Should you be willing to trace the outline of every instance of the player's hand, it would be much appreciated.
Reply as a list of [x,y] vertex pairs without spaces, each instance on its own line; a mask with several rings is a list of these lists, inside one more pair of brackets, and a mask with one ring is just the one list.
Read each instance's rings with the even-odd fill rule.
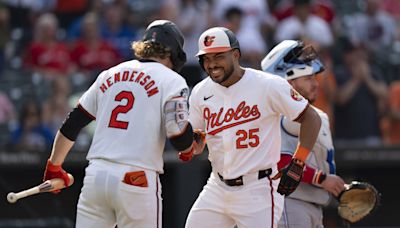
[[193,130],[194,144],[193,143],[194,151],[194,155],[198,155],[202,153],[204,150],[206,143],[206,133],[203,131],[199,129],[195,129]]
[[[49,160],[48,159],[46,166],[46,168],[44,174],[43,181],[44,181],[56,178],[60,178],[64,180],[64,182],[65,186],[69,186],[69,182],[70,180],[66,171],[62,169],[61,165],[55,165]],[[56,190],[51,192],[56,194],[60,192],[62,190]]]
[[291,163],[287,166],[280,170],[278,174],[273,177],[273,181],[279,178],[281,178],[277,191],[282,195],[288,196],[289,195],[293,192],[294,192],[297,187],[301,181],[305,165],[304,162],[296,158],[292,158]]
[[326,177],[326,179],[321,183],[321,187],[325,190],[329,192],[335,196],[338,197],[338,196],[345,188],[345,183],[343,180],[343,179],[336,175],[332,174],[328,174]]
[[180,151],[178,154],[179,159],[183,162],[188,162],[192,159],[194,152],[194,148],[193,144],[192,144],[189,149],[188,149],[184,151]]

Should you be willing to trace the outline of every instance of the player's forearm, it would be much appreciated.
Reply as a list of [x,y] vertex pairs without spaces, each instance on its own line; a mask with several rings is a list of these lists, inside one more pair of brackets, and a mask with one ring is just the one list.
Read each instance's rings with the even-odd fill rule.
[[[308,107],[301,119],[300,122],[301,123],[299,137],[299,147],[307,149],[309,151],[312,149],[316,141],[321,125],[321,121],[320,117],[317,113],[312,107]],[[304,161],[308,154],[305,157],[303,156],[300,157],[301,160]],[[296,157],[296,154],[293,156]]]
[[61,165],[64,161],[67,155],[74,144],[74,141],[72,141],[67,138],[59,131],[58,131],[55,138],[53,146],[51,155],[50,157],[50,161],[55,165]]

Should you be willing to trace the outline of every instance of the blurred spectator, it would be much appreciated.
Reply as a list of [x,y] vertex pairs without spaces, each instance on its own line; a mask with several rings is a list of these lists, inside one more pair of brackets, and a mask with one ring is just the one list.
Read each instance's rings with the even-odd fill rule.
[[379,1],[380,4],[382,9],[384,10],[394,17],[397,21],[400,20],[400,1],[398,0],[383,0]]
[[11,21],[11,25],[13,28],[17,27],[25,29],[31,27],[31,22],[35,16],[44,12],[52,11],[54,9],[55,5],[58,0],[2,0],[3,3],[7,5],[7,6],[10,11]]
[[229,29],[236,34],[238,33],[241,26],[243,15],[243,14],[242,10],[236,7],[232,7],[232,8],[227,9],[225,13],[225,19],[226,21],[223,27],[225,27]]
[[9,18],[9,12],[7,8],[0,4],[0,76],[5,66],[5,53],[8,42],[9,44],[10,39],[10,35]]
[[392,44],[395,39],[396,33],[396,24],[392,16],[380,8],[380,0],[366,0],[362,2],[366,4],[365,5],[363,12],[354,14],[350,19],[346,21],[348,28],[348,33],[353,41],[361,43],[368,49],[374,51],[379,51],[383,48],[387,48]]
[[85,15],[92,13],[96,15],[98,19],[102,17],[104,5],[103,0],[90,0],[87,8],[88,8],[85,14],[81,16],[76,18],[72,21],[67,29],[67,40],[71,42],[75,41],[77,39],[82,36],[81,31],[82,33],[82,29],[81,27],[82,21]]
[[[335,8],[331,0],[311,0],[310,5],[311,3],[311,10],[312,14],[313,14],[320,17],[330,24],[332,23],[336,15]],[[294,15],[293,8],[293,0],[275,0],[274,3],[272,12],[275,17],[278,21],[280,21]]]
[[54,135],[49,128],[42,123],[40,107],[36,102],[32,101],[28,101],[23,107],[20,113],[19,124],[17,128],[11,133],[11,137],[12,147],[16,150],[40,151],[49,150],[51,149],[52,144],[54,137]]
[[[185,4],[185,0],[162,0],[159,5],[159,11],[157,17],[159,19],[164,19],[173,21],[177,21],[181,12],[181,8],[178,6],[182,4],[182,3]],[[198,0],[194,0],[196,1],[194,2],[198,1]],[[202,1],[203,0],[199,0],[200,1]]]
[[[138,28],[146,28],[146,26],[156,19],[165,19],[170,18],[171,21],[176,21],[170,17],[175,17],[178,12],[176,10],[178,4],[173,4],[168,7],[166,5],[170,1],[162,0],[126,0],[127,6],[129,7],[130,13],[128,16],[128,20],[133,20]],[[165,12],[174,6],[175,8],[172,13]],[[173,0],[171,1],[177,1]]]
[[[243,50],[243,46],[246,46],[246,44],[242,45],[242,43],[246,42],[250,42],[251,37],[246,37],[244,33],[240,33],[242,27],[243,17],[243,11],[237,7],[233,7],[226,10],[225,15],[225,23],[223,26],[228,28],[236,34],[238,38],[241,49],[241,60],[240,60],[243,65],[254,68],[259,68],[259,60],[262,56],[262,51],[248,50],[250,49]],[[258,41],[263,42],[265,41],[263,41],[255,39],[254,41],[255,43],[256,41],[255,46],[261,46],[256,44]]]
[[389,91],[388,100],[388,106],[389,104],[388,113],[382,121],[382,128],[384,139],[385,145],[395,145],[400,146],[400,79],[391,83]]
[[42,120],[43,124],[49,128],[55,136],[57,131],[60,127],[64,121],[65,117],[73,108],[69,105],[69,98],[71,91],[69,79],[65,77],[58,77],[53,80],[51,84],[51,93],[47,100],[44,101],[42,105]]
[[104,6],[104,18],[102,18],[100,25],[102,38],[106,40],[117,49],[119,53],[123,58],[125,60],[132,59],[133,55],[132,51],[130,47],[130,43],[134,40],[136,40],[137,32],[135,28],[126,26],[124,23],[126,10],[123,5],[110,3]]
[[54,77],[62,75],[67,75],[70,71],[71,60],[69,51],[65,43],[57,39],[58,23],[56,18],[53,14],[47,13],[41,15],[35,25],[34,40],[30,44],[24,59],[26,66],[37,72],[41,73],[46,78],[52,79]]
[[187,62],[182,69],[180,73],[185,79],[190,88],[192,88],[199,82],[203,79],[203,72],[198,62],[198,58],[195,56],[198,51],[198,39],[203,31],[207,29],[211,24],[210,10],[210,6],[206,0],[182,0],[181,3],[180,13],[177,20],[177,24],[180,29],[185,37],[184,49],[186,53],[187,57]]
[[356,46],[347,39],[341,40],[343,65],[336,67],[335,75],[337,83],[337,91],[335,99],[336,104],[335,109],[335,139],[337,144],[357,145],[362,145],[366,146],[370,145],[380,145],[382,142],[381,134],[379,126],[380,116],[385,110],[387,94],[387,87],[381,75],[375,72],[368,62],[368,60],[365,49],[359,46]]
[[72,60],[77,66],[79,71],[85,74],[89,80],[87,81],[91,82],[94,77],[103,70],[107,69],[112,66],[121,61],[121,57],[115,48],[107,42],[101,38],[99,28],[99,22],[98,17],[94,12],[89,12],[83,18],[81,27],[82,31],[82,37],[78,40],[73,43],[73,47],[71,52],[71,56]]
[[60,23],[60,27],[67,29],[73,21],[84,13],[88,5],[88,0],[57,0],[54,11],[56,14]]
[[328,23],[321,18],[310,13],[312,9],[311,7],[310,0],[294,0],[293,5],[294,3],[293,9],[294,15],[287,18],[282,21],[277,25],[275,35],[275,42],[279,42],[288,39],[293,39],[310,40],[316,42],[323,47],[327,47],[333,45],[334,39],[333,34],[330,27]]
[[275,25],[275,21],[270,13],[268,3],[264,0],[249,0],[245,1],[241,0],[215,0],[212,8],[213,12],[212,14],[216,21],[220,25],[224,25],[227,23],[226,16],[228,11],[233,8],[241,9],[242,13],[242,19],[240,25],[240,27],[236,33],[236,36],[240,44],[242,57],[241,61],[244,66],[252,67],[260,70],[260,62],[262,58],[268,50],[267,41],[268,34],[271,28]]
[[6,94],[0,91],[0,124],[6,124],[12,122],[15,118],[16,117],[15,108],[14,106]]
[[336,11],[335,13],[335,8],[331,0],[313,0],[312,5],[312,13],[320,17],[330,24],[334,22],[333,21],[335,18]]

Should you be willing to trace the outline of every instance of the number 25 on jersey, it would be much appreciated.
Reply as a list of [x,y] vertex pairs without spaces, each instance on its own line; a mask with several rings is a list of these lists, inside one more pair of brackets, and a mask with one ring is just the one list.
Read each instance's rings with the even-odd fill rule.
[[248,131],[244,130],[239,130],[236,132],[236,136],[238,136],[236,140],[236,148],[239,149],[245,149],[249,147],[257,147],[259,144],[259,136],[256,134],[259,132],[259,128],[254,128],[256,129],[249,129]]

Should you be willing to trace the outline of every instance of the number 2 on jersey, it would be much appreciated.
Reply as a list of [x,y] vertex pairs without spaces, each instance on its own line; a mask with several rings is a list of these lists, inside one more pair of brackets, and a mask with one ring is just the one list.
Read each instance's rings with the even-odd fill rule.
[[128,128],[129,123],[130,122],[117,120],[118,115],[121,113],[126,113],[132,109],[135,99],[135,98],[132,92],[128,91],[122,91],[116,95],[115,100],[119,102],[125,99],[128,102],[124,105],[119,105],[113,109],[110,119],[109,123],[109,127],[113,128],[126,129]]
[[[239,149],[245,149],[249,147],[257,147],[259,144],[259,138],[257,134],[259,131],[259,129],[257,128],[255,129],[249,129],[248,133],[246,130],[238,130],[236,133],[237,136],[239,136],[236,141],[236,148]],[[247,144],[246,142],[247,140]]]

